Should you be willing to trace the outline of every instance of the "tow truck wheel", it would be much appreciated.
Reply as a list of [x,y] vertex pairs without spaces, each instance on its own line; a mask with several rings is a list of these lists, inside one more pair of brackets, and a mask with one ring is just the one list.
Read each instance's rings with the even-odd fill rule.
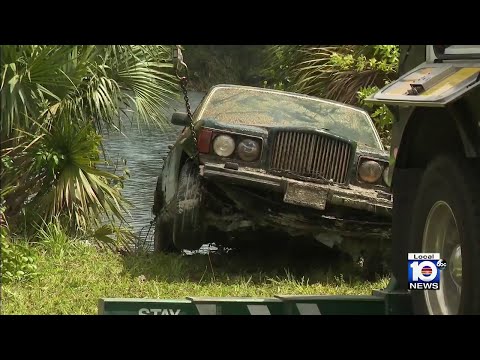
[[477,172],[478,165],[464,159],[450,156],[440,156],[430,162],[424,173],[418,190],[413,212],[412,236],[410,237],[409,252],[439,253],[441,258],[447,261],[447,266],[445,270],[440,270],[440,290],[412,290],[412,298],[415,314],[443,315],[456,314],[480,314],[480,251],[480,178]]
[[202,212],[203,196],[203,192],[200,175],[198,170],[192,161],[187,161],[181,169],[178,181],[178,185],[176,197],[176,205],[173,223],[173,241],[176,248],[190,250],[197,250],[201,247],[205,240],[205,236],[206,228]]

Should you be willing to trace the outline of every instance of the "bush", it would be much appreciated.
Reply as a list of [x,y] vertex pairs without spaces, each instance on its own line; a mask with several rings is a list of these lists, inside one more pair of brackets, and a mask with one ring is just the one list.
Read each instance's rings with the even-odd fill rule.
[[198,91],[207,91],[212,86],[222,83],[248,85],[257,86],[261,84],[261,74],[263,63],[265,45],[185,45],[184,58],[189,70],[190,84],[191,88]]
[[29,279],[37,275],[36,257],[28,245],[14,242],[9,239],[3,226],[2,225],[1,244],[1,265],[0,269],[1,277],[1,283],[7,283],[13,281],[17,281]]

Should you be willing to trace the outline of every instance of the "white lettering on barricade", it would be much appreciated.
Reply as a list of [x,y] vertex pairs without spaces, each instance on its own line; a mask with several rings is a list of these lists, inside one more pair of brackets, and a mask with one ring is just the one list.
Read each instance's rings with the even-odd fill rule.
[[141,308],[138,312],[139,315],[179,315],[181,310],[179,309],[156,309]]

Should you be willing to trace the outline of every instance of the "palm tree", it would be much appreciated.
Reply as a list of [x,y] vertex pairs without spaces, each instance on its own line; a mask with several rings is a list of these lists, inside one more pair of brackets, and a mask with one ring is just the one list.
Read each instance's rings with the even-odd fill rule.
[[1,47],[0,110],[0,137],[2,152],[2,166],[0,177],[3,186],[8,186],[10,191],[1,197],[6,206],[6,214],[10,220],[14,219],[22,212],[32,213],[38,218],[48,221],[58,217],[72,230],[87,231],[92,225],[100,227],[99,218],[123,221],[126,205],[120,191],[124,177],[99,168],[101,151],[101,130],[120,129],[119,114],[128,107],[133,108],[137,120],[162,126],[166,123],[165,110],[169,100],[177,96],[176,81],[172,73],[171,50],[169,46],[108,46],[10,45]]

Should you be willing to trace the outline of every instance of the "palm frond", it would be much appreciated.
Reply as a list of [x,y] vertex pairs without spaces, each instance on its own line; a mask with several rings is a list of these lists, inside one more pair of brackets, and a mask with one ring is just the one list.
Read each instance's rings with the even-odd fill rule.
[[138,237],[128,228],[115,226],[111,224],[104,224],[88,234],[90,238],[92,238],[99,247],[104,248],[108,248],[112,250],[120,250],[130,252],[138,241]]
[[28,119],[33,118],[40,120],[40,115],[49,105],[60,101],[80,83],[85,68],[68,66],[78,51],[77,46],[43,46],[39,45],[31,46],[4,45],[2,49],[2,55],[0,65],[2,76],[0,83],[0,100],[2,104],[0,115],[2,119],[1,132],[3,138],[9,137],[14,128],[28,128],[31,124]]
[[106,165],[104,161],[100,161],[100,148],[101,138],[89,124],[80,127],[68,118],[59,118],[49,127],[41,126],[36,134],[25,134],[29,141],[23,141],[23,147],[12,156],[13,167],[5,180],[9,180],[15,188],[11,198],[26,201],[27,208],[43,219],[52,219],[56,217],[61,217],[69,229],[85,231],[89,225],[100,224],[101,220],[126,222],[125,216],[128,212],[129,203],[122,197],[121,190],[123,178],[99,167]]
[[364,87],[378,86],[384,83],[383,76],[378,71],[372,70],[366,70],[361,72],[351,71],[337,72],[331,75],[331,80],[326,87],[324,94],[326,98],[350,104],[358,104],[358,99],[357,94],[360,89]]
[[[177,81],[172,72],[172,64],[168,61],[171,56],[170,50],[165,47],[157,46],[159,47],[131,46],[128,51],[124,51],[116,67],[112,68],[112,77],[117,80],[121,88],[127,91],[131,91],[131,95],[126,92],[125,97],[134,107],[138,115],[137,120],[141,120],[154,123],[161,126],[165,125],[166,121],[165,113],[170,101],[178,97],[178,86]],[[147,56],[139,57],[140,52]]]

